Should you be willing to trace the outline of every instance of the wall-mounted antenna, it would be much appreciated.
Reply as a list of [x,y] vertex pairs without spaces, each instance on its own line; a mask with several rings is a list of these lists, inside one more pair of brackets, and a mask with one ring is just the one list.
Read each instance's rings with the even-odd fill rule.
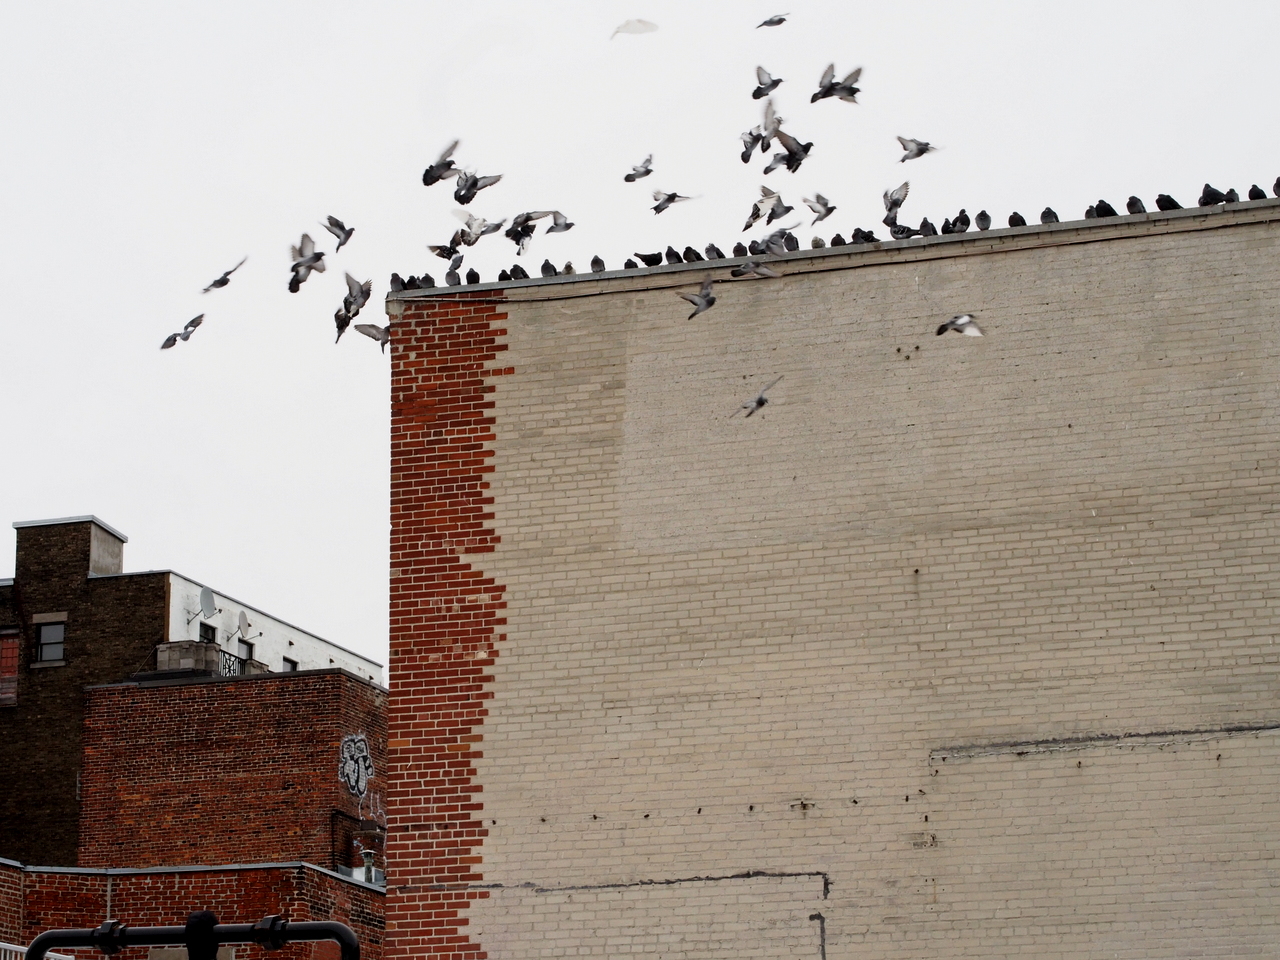
[[238,627],[241,638],[247,640],[255,639],[264,635],[262,631],[250,638],[248,631],[252,628],[247,616],[243,609],[238,616]]
[[191,616],[187,622],[187,626],[198,617],[202,615],[205,620],[209,619],[222,612],[216,605],[213,593],[211,589],[207,587],[202,587],[200,595],[200,612]]

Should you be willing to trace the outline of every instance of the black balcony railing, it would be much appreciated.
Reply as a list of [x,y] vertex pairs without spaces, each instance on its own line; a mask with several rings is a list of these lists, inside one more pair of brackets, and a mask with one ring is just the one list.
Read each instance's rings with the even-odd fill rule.
[[230,677],[246,675],[245,665],[247,661],[243,658],[237,656],[226,651],[221,651],[221,656],[220,675]]

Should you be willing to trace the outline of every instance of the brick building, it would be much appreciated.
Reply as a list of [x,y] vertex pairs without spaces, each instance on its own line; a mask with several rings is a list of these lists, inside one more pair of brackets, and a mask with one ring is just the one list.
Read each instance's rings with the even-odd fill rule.
[[[1280,930],[1280,807],[1275,788],[1280,749],[1280,573],[1274,557],[1280,537],[1280,201],[1261,202],[802,252],[781,259],[782,279],[729,282],[724,263],[392,294],[392,529],[387,958],[692,957],[1143,957],[1274,955]],[[711,272],[719,302],[693,322],[677,296]],[[958,312],[976,312],[986,337],[933,336],[939,323]],[[728,416],[779,375],[769,406],[751,419]]]
[[[122,681],[136,674],[169,670],[221,674],[342,668],[376,683],[382,678],[379,664],[170,571],[123,572],[124,535],[93,516],[17,523],[15,577],[0,581],[0,760],[11,778],[0,799],[0,856],[28,863],[75,865],[79,839],[81,737],[85,686]],[[251,626],[247,636],[240,631],[240,613]],[[210,611],[202,610],[202,592],[213,602]]]

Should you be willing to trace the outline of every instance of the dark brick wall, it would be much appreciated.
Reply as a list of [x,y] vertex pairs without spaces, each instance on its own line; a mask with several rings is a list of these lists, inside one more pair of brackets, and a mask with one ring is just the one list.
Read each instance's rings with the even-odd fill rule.
[[[131,926],[182,925],[192,910],[210,909],[225,923],[253,922],[269,914],[281,914],[292,921],[337,920],[351,926],[360,940],[362,960],[381,960],[383,936],[383,893],[375,889],[339,878],[305,865],[288,864],[191,871],[101,872],[70,872],[0,863],[0,938],[26,944],[46,929],[96,927],[109,915]],[[270,954],[271,960],[327,960],[338,955],[336,949],[325,944],[296,944]],[[267,954],[256,947],[237,947],[237,960],[265,960]],[[121,960],[146,960],[147,948],[129,948],[116,956]],[[73,951],[88,959],[91,951]]]
[[[16,705],[0,708],[0,760],[7,774],[7,788],[0,797],[0,856],[24,862],[60,865],[75,865],[78,841],[80,740],[84,686],[117,681],[154,665],[154,646],[164,640],[165,574],[89,577],[91,526],[89,522],[18,528],[15,576],[6,605],[0,600],[0,620],[7,615],[22,630]],[[65,666],[32,669],[35,638],[32,616],[66,611]]]
[[[80,855],[81,866],[137,867],[303,860],[329,868],[361,864],[353,838],[375,848],[382,866],[380,834],[360,831],[359,824],[381,816],[386,780],[386,693],[381,688],[335,669],[237,678],[198,678],[182,681],[132,682],[86,690]],[[375,772],[363,799],[357,799],[338,776],[342,738],[359,733],[366,736]]]

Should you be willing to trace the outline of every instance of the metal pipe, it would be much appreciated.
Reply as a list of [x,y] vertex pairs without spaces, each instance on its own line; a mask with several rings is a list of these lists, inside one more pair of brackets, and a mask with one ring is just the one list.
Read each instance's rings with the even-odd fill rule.
[[128,927],[117,921],[106,921],[97,929],[72,929],[47,931],[37,936],[27,949],[26,960],[45,960],[47,951],[55,947],[91,947],[109,956],[128,946],[186,946],[189,951],[211,948],[216,955],[216,947],[225,944],[255,943],[274,951],[289,942],[331,940],[339,942],[342,960],[360,960],[359,942],[353,930],[345,924],[334,921],[312,921],[290,922],[277,915],[271,915],[254,924],[217,924],[205,931],[191,930],[192,926]]

